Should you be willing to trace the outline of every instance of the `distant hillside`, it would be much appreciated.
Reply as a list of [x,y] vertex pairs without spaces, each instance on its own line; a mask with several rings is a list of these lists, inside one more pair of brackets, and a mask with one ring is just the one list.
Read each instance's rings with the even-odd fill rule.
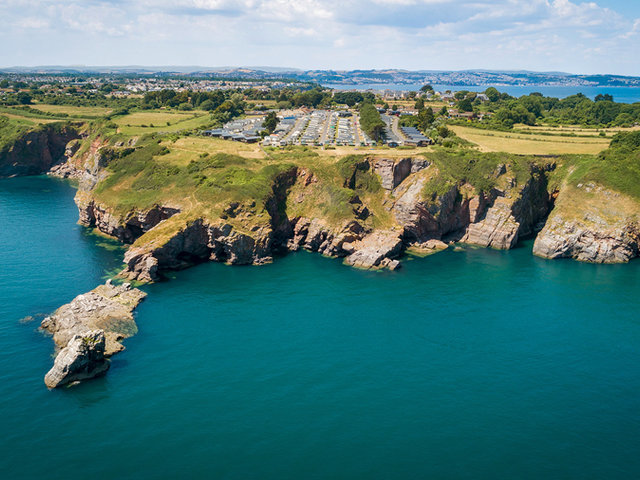
[[411,71],[399,69],[369,70],[302,70],[291,68],[262,66],[258,67],[229,67],[175,66],[38,66],[36,67],[15,67],[0,69],[0,73],[116,73],[151,75],[156,74],[201,77],[213,76],[218,77],[256,79],[266,79],[283,78],[315,82],[324,84],[329,83],[354,86],[373,83],[384,84],[416,84],[427,83],[460,86],[482,85],[527,86],[585,86],[600,87],[623,86],[640,86],[640,77],[633,77],[607,74],[587,75],[578,75],[560,72],[502,71],[476,70],[450,71],[429,70]]

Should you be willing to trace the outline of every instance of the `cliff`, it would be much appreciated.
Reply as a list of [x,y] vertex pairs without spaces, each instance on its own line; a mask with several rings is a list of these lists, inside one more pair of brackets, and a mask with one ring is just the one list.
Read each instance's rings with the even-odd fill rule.
[[551,259],[562,258],[572,258],[582,261],[598,263],[625,263],[639,255],[640,247],[640,203],[632,198],[594,183],[579,184],[575,187],[567,186],[560,191],[555,208],[544,227],[535,240],[533,254]]
[[[231,264],[262,264],[270,261],[277,252],[303,249],[345,259],[345,263],[361,268],[399,268],[398,260],[407,246],[422,246],[435,239],[458,240],[499,248],[512,248],[520,236],[530,234],[549,208],[545,171],[533,163],[527,163],[520,181],[516,181],[511,168],[502,164],[492,166],[496,184],[488,192],[478,191],[466,180],[454,182],[440,195],[425,194],[426,184],[442,174],[437,164],[423,158],[367,158],[351,156],[325,166],[303,162],[299,165],[273,165],[266,173],[249,171],[245,174],[260,178],[260,187],[241,185],[243,192],[240,198],[234,184],[230,199],[224,190],[206,204],[197,197],[205,194],[195,185],[188,203],[176,196],[165,198],[163,203],[148,204],[145,208],[120,209],[109,202],[112,189],[102,189],[105,169],[86,168],[76,200],[80,214],[80,222],[132,245],[126,253],[124,276],[143,281],[155,281],[161,278],[163,271],[182,268],[201,261],[219,261]],[[92,165],[110,162],[96,159],[105,157],[97,147],[86,159]],[[228,184],[234,181],[238,172],[232,169],[223,180]],[[193,161],[189,167],[195,170]]]
[[46,124],[27,131],[19,131],[15,137],[1,144],[5,145],[0,148],[0,177],[8,177],[43,174],[47,172],[55,165],[65,160],[65,152],[67,144],[72,140],[79,138],[78,126],[70,124]]
[[[550,178],[564,176],[564,170],[556,171],[557,159],[474,153],[454,154],[442,153],[420,158],[347,157],[336,161],[312,155],[290,163],[276,163],[277,158],[251,165],[247,159],[220,155],[193,160],[185,167],[165,166],[171,158],[170,149],[155,142],[132,147],[121,145],[122,154],[115,148],[93,144],[85,155],[77,201],[81,222],[131,245],[125,256],[124,277],[142,281],[158,281],[166,270],[179,269],[203,261],[218,261],[236,265],[268,263],[279,252],[303,249],[343,259],[346,264],[361,268],[398,268],[404,249],[442,250],[448,242],[460,242],[500,249],[512,249],[521,238],[535,235],[544,225],[551,210],[551,218],[536,244],[535,254],[551,257],[566,256],[597,262],[607,261],[605,249],[579,255],[571,253],[575,248],[553,246],[552,235],[556,243],[579,244],[570,231],[550,227],[564,222],[559,220],[565,195],[554,202],[557,193],[550,185]],[[616,258],[629,260],[638,254],[634,243],[635,224],[626,220],[606,234],[620,236],[627,249],[610,247]],[[584,228],[600,236],[592,224]],[[120,169],[128,159],[126,176]]]
[[532,234],[537,224],[545,218],[551,205],[547,187],[546,169],[552,169],[552,165],[539,166],[533,162],[520,166],[520,178],[514,174],[512,165],[497,164],[488,175],[494,180],[489,189],[479,190],[466,179],[442,183],[433,192],[428,185],[440,182],[441,173],[437,167],[428,167],[393,190],[398,199],[393,203],[392,210],[398,222],[404,229],[404,238],[406,242],[419,246],[433,240],[450,240],[501,249],[513,248],[521,237]]
[[[50,173],[80,180],[76,197],[80,224],[97,229],[129,245],[123,275],[134,280],[158,281],[166,270],[183,268],[202,261],[218,261],[236,265],[269,263],[278,253],[303,249],[343,259],[346,264],[361,268],[399,268],[403,252],[408,248],[432,252],[457,241],[501,250],[513,248],[520,239],[538,235],[533,253],[550,258],[568,257],[595,262],[627,261],[638,255],[636,209],[638,199],[617,186],[621,181],[601,174],[610,157],[525,157],[516,155],[437,150],[420,157],[349,156],[338,159],[304,148],[265,152],[255,159],[224,153],[197,152],[188,147],[206,140],[179,141],[155,135],[128,138],[96,129],[77,140],[78,132],[62,130],[31,132],[11,148],[12,155],[23,155],[24,160],[11,171],[28,172],[49,168],[54,157],[64,158]],[[612,154],[633,159],[635,140],[622,153],[613,141]],[[27,144],[40,151],[40,156],[26,152]],[[592,190],[588,199],[585,184]],[[597,200],[606,199],[613,207]]]

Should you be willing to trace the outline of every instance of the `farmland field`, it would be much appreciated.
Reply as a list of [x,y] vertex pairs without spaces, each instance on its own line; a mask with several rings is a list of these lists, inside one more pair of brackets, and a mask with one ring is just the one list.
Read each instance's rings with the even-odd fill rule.
[[35,125],[54,122],[60,120],[53,119],[41,118],[27,117],[19,114],[18,112],[14,113],[9,113],[11,109],[6,109],[0,108],[0,115],[16,121],[19,123],[30,126]]
[[177,132],[183,130],[198,128],[203,128],[211,123],[210,115],[200,112],[189,112],[159,111],[145,111],[132,113],[127,115],[115,118],[114,121],[118,126],[121,133],[128,135],[139,135],[147,133],[160,132]]
[[38,110],[50,113],[59,114],[66,114],[72,116],[83,116],[87,118],[98,117],[108,114],[112,109],[107,107],[87,106],[59,105],[41,104],[34,104],[32,107]]
[[514,126],[515,130],[534,133],[541,133],[546,135],[585,136],[599,136],[602,131],[608,136],[612,136],[618,133],[639,130],[640,127],[622,128],[624,127],[602,128],[593,128],[583,127],[579,125],[565,125],[556,127],[548,125],[542,125],[530,126],[519,124]]
[[206,153],[212,154],[219,153],[224,153],[242,156],[246,158],[264,158],[264,153],[257,144],[250,144],[207,137],[184,137],[172,142],[163,143],[170,149],[170,153],[161,157],[163,161],[169,162],[179,166],[184,166],[201,154]]
[[594,136],[594,138],[583,138],[570,136],[522,134],[510,132],[483,130],[470,127],[456,126],[449,126],[461,138],[477,145],[482,152],[504,152],[518,154],[596,154],[608,147],[610,139]]

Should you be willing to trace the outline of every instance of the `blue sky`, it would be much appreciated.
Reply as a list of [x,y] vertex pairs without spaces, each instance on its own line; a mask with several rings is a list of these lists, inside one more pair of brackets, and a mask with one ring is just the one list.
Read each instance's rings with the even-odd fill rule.
[[587,2],[572,0],[186,0],[1,0],[0,8],[0,65],[191,65],[214,66],[265,65],[314,69],[402,68],[411,69],[522,69],[579,73],[607,73],[640,75],[640,1],[598,0]]

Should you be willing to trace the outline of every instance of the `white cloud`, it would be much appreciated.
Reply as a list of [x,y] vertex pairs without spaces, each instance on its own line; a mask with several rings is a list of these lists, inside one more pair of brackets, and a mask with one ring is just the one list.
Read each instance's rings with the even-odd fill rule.
[[[71,63],[244,65],[254,63],[311,68],[346,68],[401,67],[414,69],[521,68],[586,72],[640,73],[640,67],[633,61],[640,46],[640,20],[627,18],[594,2],[574,0],[189,0],[4,0],[0,4],[0,17],[8,28],[0,29],[0,40],[20,47],[3,53],[0,61],[6,64]],[[62,54],[61,45],[70,44],[74,46]]]

